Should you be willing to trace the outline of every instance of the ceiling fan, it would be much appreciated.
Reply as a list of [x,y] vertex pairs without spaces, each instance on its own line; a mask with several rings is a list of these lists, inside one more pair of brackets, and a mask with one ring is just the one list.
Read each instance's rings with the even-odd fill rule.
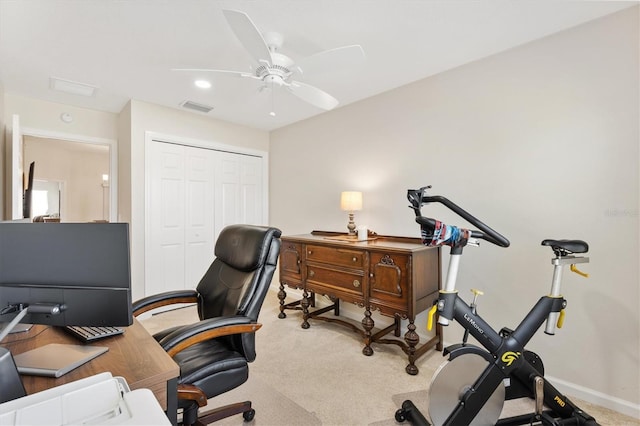
[[[330,110],[336,107],[339,101],[328,93],[318,88],[295,79],[296,77],[357,64],[363,60],[365,56],[362,46],[356,45],[346,46],[320,52],[296,62],[289,57],[278,52],[283,42],[283,36],[275,32],[269,32],[262,35],[246,13],[234,10],[222,10],[227,22],[234,33],[244,47],[256,62],[249,72],[209,69],[174,69],[174,71],[208,72],[234,74],[244,78],[258,80],[263,82],[259,90],[283,88],[304,101],[324,110]],[[271,115],[276,115],[272,110]]]

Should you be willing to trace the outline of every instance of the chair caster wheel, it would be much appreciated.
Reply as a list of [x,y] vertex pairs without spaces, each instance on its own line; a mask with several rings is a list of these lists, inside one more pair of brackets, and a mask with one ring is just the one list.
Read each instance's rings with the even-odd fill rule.
[[244,420],[248,422],[253,420],[255,415],[255,411],[256,410],[252,409],[251,410],[243,412],[243,416]]
[[403,423],[406,419],[406,414],[404,410],[402,409],[398,409],[395,413],[395,420],[399,423]]

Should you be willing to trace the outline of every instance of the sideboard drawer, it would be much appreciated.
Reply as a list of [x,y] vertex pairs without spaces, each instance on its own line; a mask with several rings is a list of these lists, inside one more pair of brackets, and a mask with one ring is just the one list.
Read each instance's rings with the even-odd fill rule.
[[361,249],[360,251],[340,248],[311,245],[306,245],[306,257],[307,261],[312,261],[361,269],[364,267],[364,262],[365,254]]
[[306,272],[306,282],[311,286],[316,285],[324,289],[332,288],[336,288],[341,292],[348,292],[362,296],[364,291],[364,275],[353,272],[339,271],[333,269],[325,268],[313,265],[308,265]]

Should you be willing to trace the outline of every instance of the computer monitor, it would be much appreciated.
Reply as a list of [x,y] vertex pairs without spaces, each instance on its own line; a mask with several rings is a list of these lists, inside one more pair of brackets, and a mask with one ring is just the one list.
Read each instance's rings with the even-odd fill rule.
[[20,322],[60,326],[72,325],[87,326],[127,326],[132,324],[129,236],[128,223],[25,223],[1,222],[0,227],[0,313],[0,322],[10,322],[22,307],[29,306],[28,312]]

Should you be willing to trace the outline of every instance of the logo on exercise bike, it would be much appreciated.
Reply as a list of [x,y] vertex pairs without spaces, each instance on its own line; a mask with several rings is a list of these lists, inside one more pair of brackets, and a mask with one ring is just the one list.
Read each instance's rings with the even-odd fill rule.
[[473,328],[474,327],[480,334],[484,334],[484,330],[478,325],[474,319],[473,319],[465,313],[464,316],[465,320],[467,320]]
[[521,354],[522,353],[518,352],[508,351],[503,354],[501,358],[502,362],[504,362],[507,366],[511,366],[511,365],[514,361],[518,359]]

